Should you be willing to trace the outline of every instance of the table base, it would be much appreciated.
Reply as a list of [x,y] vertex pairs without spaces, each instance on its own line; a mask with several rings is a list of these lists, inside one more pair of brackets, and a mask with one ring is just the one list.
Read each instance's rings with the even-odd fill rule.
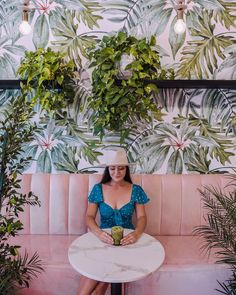
[[111,295],[122,295],[122,283],[111,283]]

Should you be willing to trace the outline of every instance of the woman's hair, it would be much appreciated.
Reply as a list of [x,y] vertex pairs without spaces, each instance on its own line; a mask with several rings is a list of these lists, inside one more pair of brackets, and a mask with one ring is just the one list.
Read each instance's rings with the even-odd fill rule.
[[[103,184],[104,184],[110,181],[111,179],[111,177],[109,171],[109,167],[106,167],[103,174],[102,179],[100,183]],[[129,166],[126,166],[126,172],[124,178],[124,180],[132,184],[132,182],[130,172]]]

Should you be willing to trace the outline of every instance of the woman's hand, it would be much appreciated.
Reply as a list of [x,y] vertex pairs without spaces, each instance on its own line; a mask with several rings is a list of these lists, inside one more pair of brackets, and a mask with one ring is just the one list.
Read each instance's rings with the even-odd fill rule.
[[98,238],[103,242],[109,244],[111,244],[111,246],[114,242],[113,237],[112,239],[111,235],[106,232],[101,230],[98,234]]
[[138,242],[136,241],[140,238],[141,234],[134,230],[134,231],[125,236],[121,241],[121,244],[122,246],[132,244],[136,242]]

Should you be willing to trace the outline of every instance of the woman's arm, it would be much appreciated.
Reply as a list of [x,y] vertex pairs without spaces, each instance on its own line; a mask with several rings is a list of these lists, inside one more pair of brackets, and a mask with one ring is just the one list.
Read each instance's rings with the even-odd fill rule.
[[135,230],[136,234],[140,237],[141,235],[144,231],[146,226],[147,220],[145,209],[145,206],[142,204],[140,204],[136,203],[135,208],[137,219],[137,224]]
[[89,229],[102,241],[109,244],[113,244],[113,238],[107,233],[101,229],[100,229],[95,220],[98,208],[98,205],[95,203],[89,203],[88,206],[86,214],[86,223]]
[[126,245],[134,243],[138,240],[144,231],[146,226],[147,220],[145,209],[145,206],[142,204],[137,203],[135,204],[135,208],[137,219],[137,224],[135,230],[126,236],[121,240],[121,244],[124,245]]

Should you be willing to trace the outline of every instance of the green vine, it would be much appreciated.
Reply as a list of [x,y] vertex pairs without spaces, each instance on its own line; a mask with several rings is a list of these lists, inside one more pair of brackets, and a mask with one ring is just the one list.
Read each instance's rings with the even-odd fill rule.
[[[90,67],[94,67],[92,74],[92,94],[89,100],[89,105],[93,112],[92,119],[94,126],[94,133],[102,139],[107,131],[111,131],[120,132],[122,140],[127,136],[131,127],[133,119],[142,119],[146,121],[151,121],[151,112],[156,112],[157,108],[153,101],[153,93],[156,93],[158,90],[155,84],[146,82],[148,80],[157,79],[161,80],[174,79],[174,73],[173,69],[163,69],[160,62],[160,58],[158,53],[153,46],[157,45],[153,36],[149,42],[144,39],[139,40],[132,36],[128,36],[125,32],[120,32],[114,36],[104,36],[100,43],[94,49],[90,50],[89,55],[91,62]],[[124,54],[132,57],[132,61],[126,65],[125,70],[130,70],[132,74],[128,79],[117,80],[120,73],[120,69],[119,65]]]
[[61,110],[66,104],[66,102],[70,102],[73,95],[73,91],[71,83],[74,76],[74,65],[73,61],[65,62],[63,53],[53,51],[49,48],[45,49],[39,48],[34,52],[30,51],[25,53],[25,56],[20,65],[17,72],[21,79],[26,79],[26,83],[21,83],[22,94],[25,95],[26,99],[30,99],[32,105],[39,103],[42,110],[44,109],[48,111]]

